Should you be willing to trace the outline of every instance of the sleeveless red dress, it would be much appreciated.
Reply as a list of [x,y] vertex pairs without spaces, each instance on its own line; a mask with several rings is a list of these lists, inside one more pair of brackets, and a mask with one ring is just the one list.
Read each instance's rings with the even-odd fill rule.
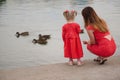
[[104,57],[108,57],[113,55],[114,54],[116,49],[116,45],[113,38],[110,34],[109,32],[104,32],[106,33],[101,32],[96,29],[95,29],[91,26],[89,26],[85,29],[89,30],[93,30],[95,32],[93,32],[95,37],[96,43],[96,44],[89,45],[88,43],[87,48],[87,49],[94,54],[98,56]]
[[62,37],[64,44],[64,57],[68,58],[77,59],[83,57],[83,52],[81,42],[79,35],[80,31],[81,32],[79,24],[75,23],[69,23],[65,24],[62,28]]

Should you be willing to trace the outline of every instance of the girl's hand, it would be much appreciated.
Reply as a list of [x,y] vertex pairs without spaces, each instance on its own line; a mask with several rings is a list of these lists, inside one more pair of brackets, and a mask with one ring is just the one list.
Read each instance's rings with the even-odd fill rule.
[[82,28],[80,33],[84,33],[84,28],[83,30]]

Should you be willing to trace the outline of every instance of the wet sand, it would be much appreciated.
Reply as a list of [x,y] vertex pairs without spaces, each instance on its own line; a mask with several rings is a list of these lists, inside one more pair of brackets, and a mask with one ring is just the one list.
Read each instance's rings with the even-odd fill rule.
[[75,66],[77,65],[71,66],[67,65],[67,63],[61,63],[53,64],[38,66],[22,68],[17,68],[5,70],[4,68],[4,70],[0,70],[0,80],[120,80],[120,56],[116,56],[109,58],[109,59],[104,65],[100,65],[92,60],[93,59],[84,60],[84,65],[80,66]]

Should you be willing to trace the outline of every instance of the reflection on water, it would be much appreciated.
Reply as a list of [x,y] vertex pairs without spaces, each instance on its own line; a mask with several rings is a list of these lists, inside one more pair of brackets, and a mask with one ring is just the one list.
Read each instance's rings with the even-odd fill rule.
[[[11,68],[29,66],[33,66],[46,64],[64,62],[66,61],[63,56],[63,43],[61,37],[61,26],[66,22],[62,14],[63,11],[67,9],[74,9],[78,11],[78,15],[76,18],[76,22],[78,22],[81,26],[81,28],[85,28],[83,26],[83,20],[81,14],[81,10],[86,6],[92,6],[101,17],[105,19],[108,24],[112,34],[114,37],[116,41],[118,48],[115,55],[119,54],[120,50],[120,38],[118,33],[119,31],[119,24],[120,18],[119,20],[120,14],[120,1],[118,0],[69,0],[8,0],[0,2],[0,38],[1,36],[0,43],[0,69],[7,68]],[[38,38],[38,34],[50,34],[52,39],[48,40],[48,45],[37,45],[39,44],[34,45],[31,41],[35,38]],[[31,34],[27,37],[23,37],[17,38],[15,36],[16,31],[21,32],[27,31]],[[86,49],[84,45],[83,44],[83,49],[85,55],[83,59],[86,59],[96,57],[86,50]],[[83,40],[88,39],[87,35],[86,33],[81,35],[81,39]]]

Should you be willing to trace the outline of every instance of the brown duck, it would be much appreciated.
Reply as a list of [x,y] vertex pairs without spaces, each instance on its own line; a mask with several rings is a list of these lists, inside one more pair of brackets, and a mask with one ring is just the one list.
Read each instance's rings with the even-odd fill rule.
[[47,41],[45,40],[39,39],[41,40],[37,39],[39,40],[35,39],[32,39],[34,40],[32,41],[35,45],[36,43],[41,44],[45,44],[43,45],[47,44]]
[[29,32],[21,32],[23,33],[16,32],[16,37],[19,38],[21,36],[28,36],[29,34]]
[[43,35],[39,34],[39,39],[46,40],[51,38],[50,35]]

